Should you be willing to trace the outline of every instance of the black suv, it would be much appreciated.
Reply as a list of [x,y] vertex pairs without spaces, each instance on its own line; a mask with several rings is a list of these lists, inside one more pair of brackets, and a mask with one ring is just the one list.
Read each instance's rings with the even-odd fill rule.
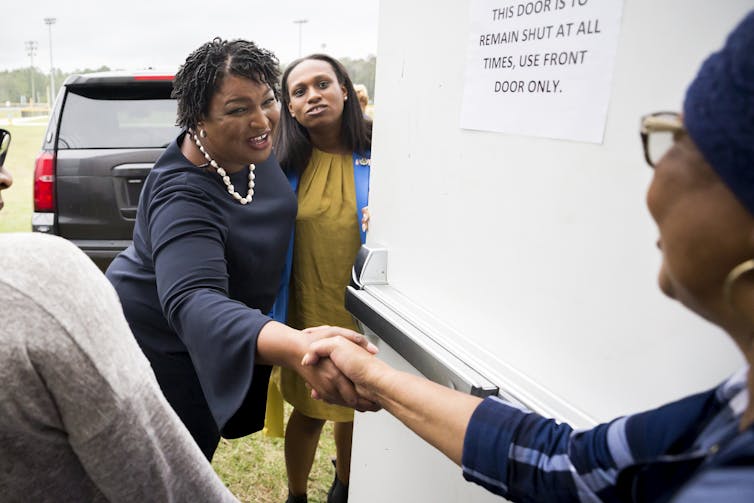
[[145,177],[165,148],[180,132],[175,125],[176,101],[170,98],[173,76],[151,72],[139,73],[108,72],[71,76],[66,80],[56,101],[35,167],[34,180],[34,211],[32,219],[32,231],[55,234],[70,240],[80,247],[104,271],[114,257],[131,243],[138,199]]

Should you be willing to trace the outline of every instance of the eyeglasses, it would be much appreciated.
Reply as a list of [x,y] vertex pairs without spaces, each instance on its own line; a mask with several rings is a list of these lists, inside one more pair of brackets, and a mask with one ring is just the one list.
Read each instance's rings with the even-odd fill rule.
[[660,160],[675,142],[686,133],[680,114],[675,112],[658,112],[641,117],[641,122],[640,133],[643,145],[645,158],[647,162],[651,167],[655,167],[656,163]]

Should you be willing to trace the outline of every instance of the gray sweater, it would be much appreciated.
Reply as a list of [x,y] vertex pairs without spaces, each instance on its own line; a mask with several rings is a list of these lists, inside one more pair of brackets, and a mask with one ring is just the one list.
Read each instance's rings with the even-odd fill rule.
[[84,502],[91,501],[237,501],[223,485],[161,393],[153,373],[130,331],[113,288],[91,261],[72,244],[62,239],[38,234],[0,234],[0,498],[3,502],[26,501]]

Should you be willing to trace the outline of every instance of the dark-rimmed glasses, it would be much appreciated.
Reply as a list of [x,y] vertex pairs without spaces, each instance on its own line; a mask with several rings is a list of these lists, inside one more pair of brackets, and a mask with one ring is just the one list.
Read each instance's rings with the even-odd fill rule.
[[651,167],[655,167],[656,163],[661,159],[670,148],[676,140],[685,134],[685,128],[680,114],[676,112],[658,112],[646,115],[641,118],[640,133],[644,150],[645,160]]

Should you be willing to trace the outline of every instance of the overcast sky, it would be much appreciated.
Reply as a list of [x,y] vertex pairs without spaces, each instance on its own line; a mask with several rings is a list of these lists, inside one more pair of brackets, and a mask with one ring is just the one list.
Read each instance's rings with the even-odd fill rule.
[[190,52],[213,37],[250,39],[276,53],[282,64],[297,57],[299,53],[299,25],[292,21],[306,19],[307,23],[301,25],[302,53],[326,52],[336,57],[364,58],[377,51],[377,34],[378,0],[273,0],[268,2],[219,0],[129,0],[116,2],[109,0],[22,0],[6,10],[0,30],[0,71],[29,67],[30,59],[25,48],[25,41],[37,40],[38,46],[33,65],[46,73],[50,67],[50,36],[43,18],[52,17],[58,19],[52,27],[53,66],[67,72],[106,65],[114,69],[136,69],[150,67],[175,71]]

